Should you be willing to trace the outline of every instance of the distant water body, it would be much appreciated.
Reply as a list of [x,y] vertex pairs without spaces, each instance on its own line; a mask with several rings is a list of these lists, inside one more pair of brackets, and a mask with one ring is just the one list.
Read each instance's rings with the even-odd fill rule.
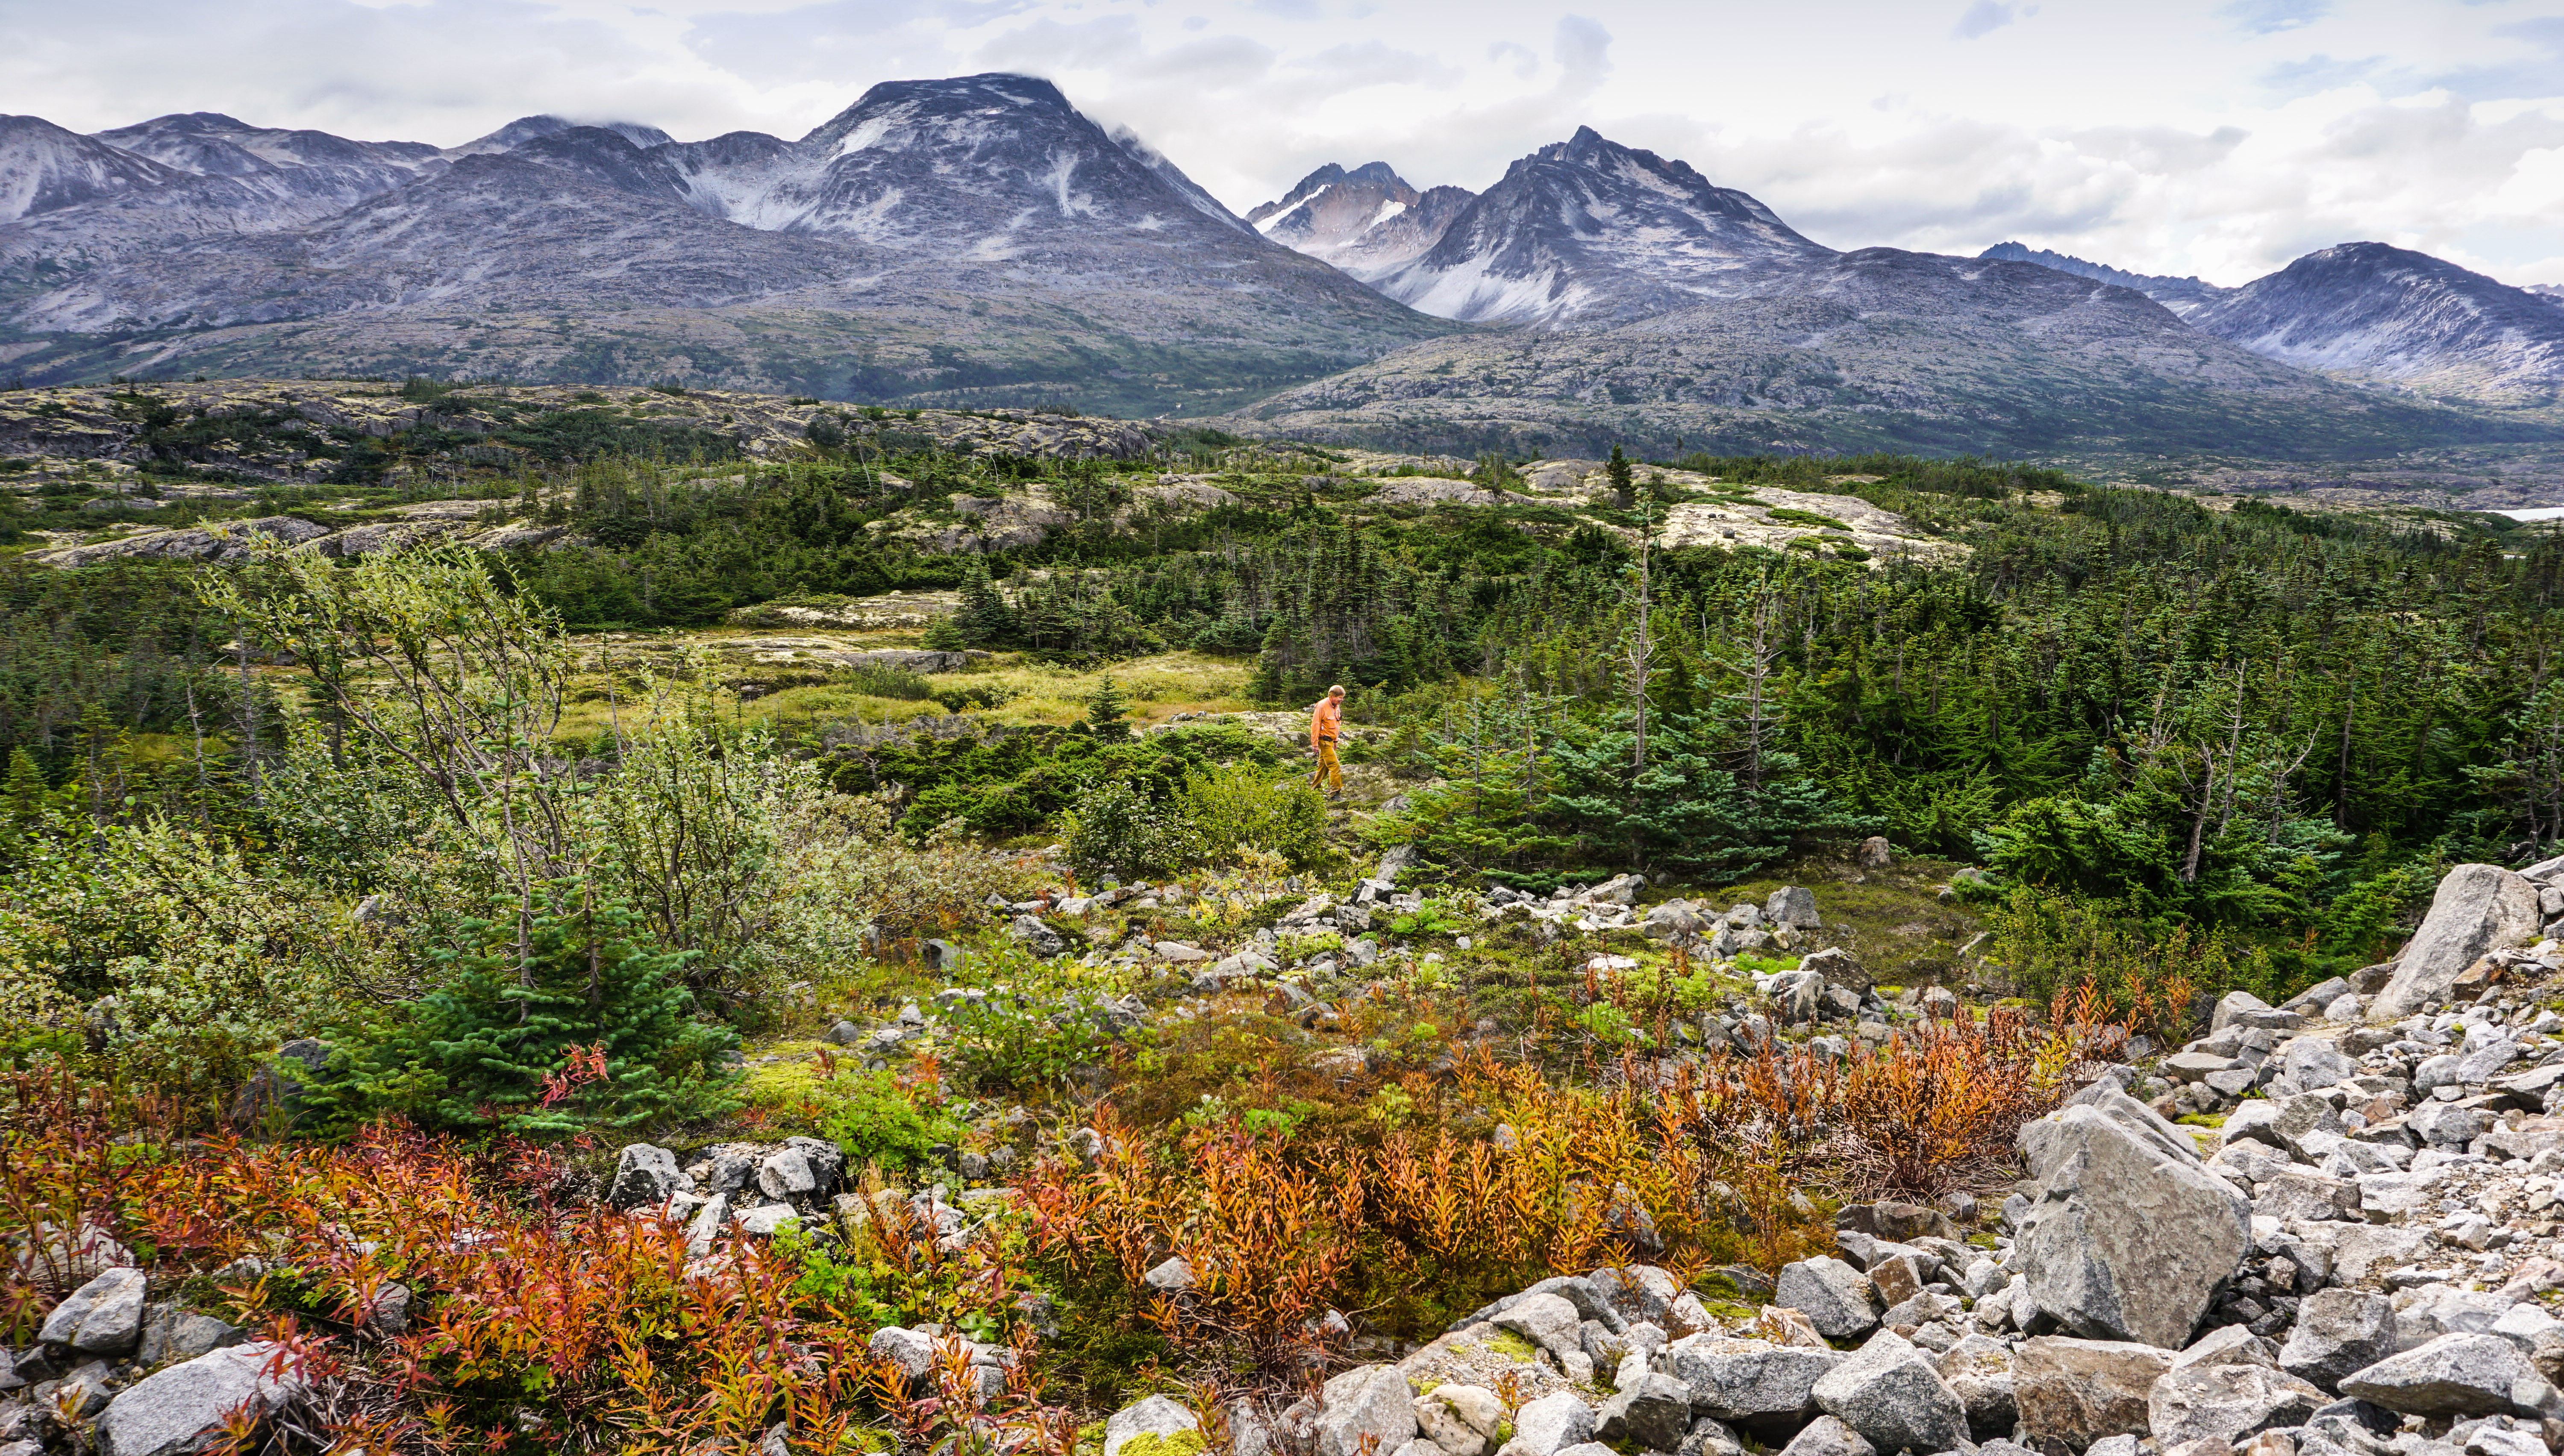
[[2520,521],[2537,521],[2564,519],[2564,506],[2489,512],[2485,514],[2498,514]]

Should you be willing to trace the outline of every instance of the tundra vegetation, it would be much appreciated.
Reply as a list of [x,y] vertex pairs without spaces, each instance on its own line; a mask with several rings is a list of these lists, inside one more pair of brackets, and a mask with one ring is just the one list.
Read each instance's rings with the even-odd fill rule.
[[[265,544],[220,561],[0,562],[0,1226],[10,1239],[0,1343],[33,1355],[64,1302],[115,1262],[273,1352],[226,1436],[238,1450],[1100,1452],[1102,1417],[1154,1392],[1181,1397],[1208,1444],[1546,1277],[1642,1259],[1746,1329],[1774,1272],[1834,1248],[1836,1210],[1889,1200],[1989,1208],[2022,1172],[2014,1136],[2096,1074],[2179,1044],[2233,990],[2276,1003],[2393,953],[2451,864],[2525,862],[2564,838],[2564,538],[2455,518],[2323,516],[2087,486],[2051,471],[1899,457],[1619,462],[1592,495],[1395,499],[1391,469],[1202,437],[1135,462],[963,456],[816,432],[792,460],[679,463],[617,455],[455,477],[448,490],[565,533],[511,551],[436,540],[340,558]],[[1655,543],[1665,513],[1769,487],[1893,511],[1927,552]],[[1299,714],[1332,681],[1350,684],[1347,804],[1308,789]],[[839,646],[953,654],[945,672],[735,644],[811,622],[851,624]],[[922,622],[882,625],[865,603],[932,599]],[[1781,506],[1781,523],[1849,536],[1837,516]],[[1019,540],[990,524],[1009,501],[1044,514]],[[232,506],[343,521],[317,498]],[[1517,466],[1490,457],[1469,484],[1511,491]],[[148,1366],[129,1353],[100,1375],[113,1395]]]

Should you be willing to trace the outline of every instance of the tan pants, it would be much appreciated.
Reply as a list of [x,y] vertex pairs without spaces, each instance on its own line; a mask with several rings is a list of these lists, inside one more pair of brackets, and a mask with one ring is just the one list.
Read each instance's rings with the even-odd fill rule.
[[1316,745],[1318,765],[1312,777],[1313,785],[1323,788],[1329,788],[1340,792],[1344,786],[1344,777],[1336,743],[1332,740],[1319,740]]

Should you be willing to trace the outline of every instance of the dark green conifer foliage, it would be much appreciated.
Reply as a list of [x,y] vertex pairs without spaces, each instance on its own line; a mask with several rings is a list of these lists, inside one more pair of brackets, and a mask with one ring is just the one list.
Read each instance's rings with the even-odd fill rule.
[[[720,1063],[740,1042],[727,1026],[697,1019],[680,971],[691,952],[668,952],[647,945],[638,917],[621,904],[596,904],[581,884],[554,885],[519,946],[514,915],[459,927],[472,948],[441,953],[442,982],[397,1032],[335,1061],[313,1099],[326,1121],[348,1126],[391,1112],[434,1131],[551,1137],[593,1128],[625,1129],[728,1112],[735,1075]],[[602,1049],[603,1076],[582,1082],[571,1073],[574,1049]]]

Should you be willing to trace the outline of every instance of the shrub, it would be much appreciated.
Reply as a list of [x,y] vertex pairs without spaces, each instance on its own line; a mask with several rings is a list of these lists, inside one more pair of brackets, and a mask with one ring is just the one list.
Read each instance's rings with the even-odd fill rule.
[[819,1135],[844,1149],[851,1167],[874,1163],[889,1169],[928,1161],[936,1144],[958,1143],[964,1134],[963,1126],[938,1106],[922,1107],[917,1093],[888,1071],[844,1070],[814,1089]]
[[980,1001],[959,1003],[947,1016],[956,1056],[972,1080],[982,1087],[1033,1090],[1054,1086],[1102,1064],[1112,1045],[1109,1014],[1092,993],[1076,993],[1057,1006],[1043,1005],[1024,995],[997,992]]
[[1082,878],[1093,880],[1116,877],[1140,878],[1171,872],[1189,859],[1188,831],[1180,815],[1126,781],[1109,778],[1089,788],[1062,822],[1063,840],[1070,865]]
[[686,955],[654,950],[639,940],[634,914],[620,904],[593,902],[579,886],[563,884],[522,926],[500,921],[465,923],[475,948],[440,953],[449,977],[388,1036],[335,1058],[317,1097],[343,1126],[393,1111],[429,1129],[561,1136],[595,1125],[620,1130],[662,1120],[707,1116],[731,1110],[734,1075],[718,1061],[739,1045],[735,1031],[692,1018],[692,996],[677,979]]
[[1177,804],[1189,841],[1186,856],[1196,862],[1233,863],[1238,852],[1251,846],[1271,851],[1296,868],[1310,864],[1325,853],[1326,811],[1322,797],[1306,777],[1295,772],[1277,779],[1269,769],[1247,761],[1197,770],[1187,778]]

